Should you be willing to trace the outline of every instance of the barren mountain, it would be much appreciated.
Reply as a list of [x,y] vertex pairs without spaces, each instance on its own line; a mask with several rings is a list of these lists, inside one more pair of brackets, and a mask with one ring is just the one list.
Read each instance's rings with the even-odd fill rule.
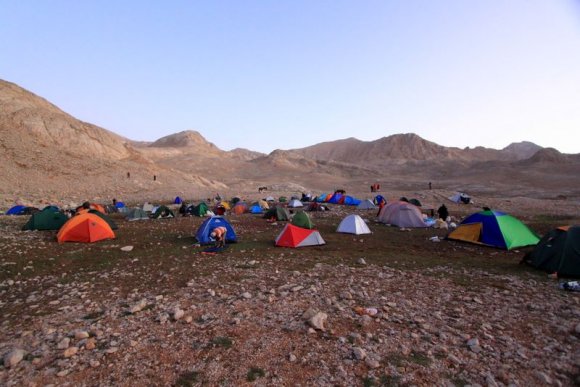
[[462,149],[438,145],[413,134],[398,134],[372,141],[362,141],[352,138],[318,144],[301,149],[274,151],[267,155],[245,149],[237,149],[227,152],[209,142],[197,131],[184,131],[163,137],[152,143],[131,141],[102,128],[77,120],[47,101],[11,83],[0,80],[0,147],[2,151],[0,183],[0,198],[10,203],[20,196],[48,199],[62,197],[80,201],[86,198],[167,198],[175,195],[205,197],[218,190],[223,194],[257,191],[257,186],[267,186],[280,191],[326,191],[336,188],[366,192],[368,185],[378,181],[387,189],[415,189],[432,180],[437,186],[455,187],[459,185],[473,191],[499,190],[531,193],[539,197],[538,188],[550,181],[548,189],[557,189],[569,196],[580,195],[577,174],[580,164],[579,155],[563,155],[552,149],[545,149],[528,142],[513,144],[501,150],[480,147]]
[[527,159],[533,156],[537,152],[543,148],[538,145],[528,141],[521,141],[523,142],[513,143],[502,149],[502,152],[508,154],[512,155],[515,159],[522,160]]

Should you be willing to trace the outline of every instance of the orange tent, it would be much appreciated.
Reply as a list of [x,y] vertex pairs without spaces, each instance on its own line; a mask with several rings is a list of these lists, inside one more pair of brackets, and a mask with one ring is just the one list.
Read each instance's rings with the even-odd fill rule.
[[248,212],[248,208],[246,204],[241,202],[239,203],[238,203],[234,206],[232,211],[237,215],[240,215],[245,213]]
[[104,220],[97,215],[89,213],[85,213],[73,217],[62,226],[57,235],[57,239],[59,243],[70,241],[75,242],[86,242],[84,243],[94,242],[106,239],[115,239],[115,234],[105,220]]
[[91,203],[90,205],[90,209],[93,209],[98,211],[104,214],[106,214],[106,210],[105,209],[102,205],[95,203]]

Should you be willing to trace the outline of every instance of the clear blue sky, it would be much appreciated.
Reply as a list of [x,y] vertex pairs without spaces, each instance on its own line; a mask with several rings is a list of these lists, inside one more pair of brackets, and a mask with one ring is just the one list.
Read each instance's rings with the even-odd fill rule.
[[131,139],[150,141],[181,130],[195,129],[225,151],[239,146],[267,153],[277,148],[290,149],[348,137],[371,140],[397,133],[412,132],[444,146],[483,146],[501,148],[515,141],[527,140],[569,153],[580,153],[580,0],[512,0],[286,1],[92,1],[0,0],[0,77],[36,93],[81,120],[93,123]]

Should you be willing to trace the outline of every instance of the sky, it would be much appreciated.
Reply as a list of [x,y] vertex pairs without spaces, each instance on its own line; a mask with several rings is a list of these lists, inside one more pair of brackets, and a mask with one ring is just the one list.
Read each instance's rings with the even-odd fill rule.
[[239,147],[267,153],[277,149],[292,149],[350,137],[368,141],[399,133],[413,133],[444,146],[502,148],[513,142],[529,141],[567,153],[580,153],[580,0],[404,0],[186,1],[156,1],[0,0],[0,78],[14,83],[42,97],[77,118],[102,127],[133,140],[150,141],[184,130],[196,130],[224,151]]

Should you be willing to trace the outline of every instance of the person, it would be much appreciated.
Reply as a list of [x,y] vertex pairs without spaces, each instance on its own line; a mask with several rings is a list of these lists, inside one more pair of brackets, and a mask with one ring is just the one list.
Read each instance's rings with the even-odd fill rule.
[[429,189],[430,190],[432,190],[432,183],[430,182],[428,183]]
[[225,243],[227,231],[226,227],[220,226],[212,230],[211,234],[210,232],[210,236],[215,242],[215,247],[217,248],[221,248],[225,247]]
[[449,215],[449,213],[447,207],[443,204],[442,204],[437,211],[438,215],[440,219],[446,220]]
[[130,176],[130,172],[127,172],[127,177],[129,180]]
[[381,200],[379,200],[378,207],[379,209],[376,216],[378,217],[380,215],[381,211],[386,204],[386,200],[383,200],[385,199],[381,197]]
[[156,181],[156,175],[153,175],[153,181]]
[[116,198],[113,198],[112,200],[113,206],[116,206],[117,202]]

